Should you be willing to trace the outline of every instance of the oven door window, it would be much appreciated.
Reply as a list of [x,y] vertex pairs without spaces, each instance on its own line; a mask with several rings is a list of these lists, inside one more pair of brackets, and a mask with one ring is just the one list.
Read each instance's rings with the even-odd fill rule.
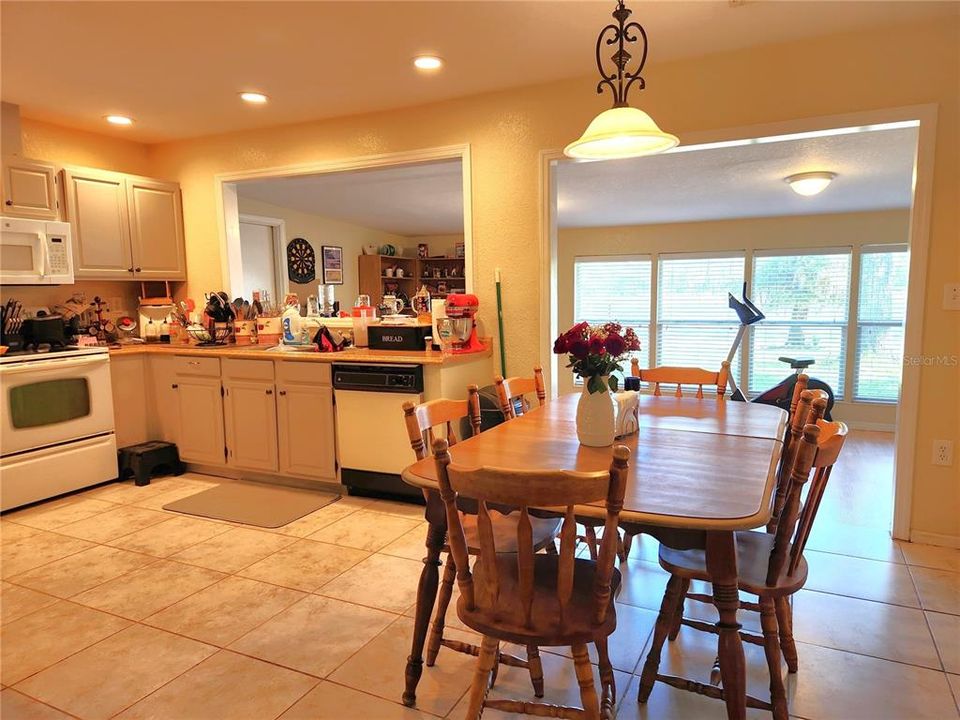
[[70,421],[90,415],[90,388],[86,378],[66,378],[26,384],[10,389],[10,416],[13,427],[19,429],[46,426]]

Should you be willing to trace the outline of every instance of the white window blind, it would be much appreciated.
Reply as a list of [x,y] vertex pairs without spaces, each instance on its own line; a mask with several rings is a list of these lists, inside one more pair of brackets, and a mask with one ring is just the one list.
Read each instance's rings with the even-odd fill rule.
[[807,372],[828,383],[838,399],[843,399],[847,325],[849,316],[850,250],[789,254],[767,254],[759,252],[754,256],[752,299],[767,318],[751,328],[749,392],[758,393],[781,381],[792,370],[778,357],[811,358],[816,362]]
[[857,321],[856,370],[854,380],[854,400],[894,402],[898,400],[901,375],[909,257],[905,246],[886,247],[872,246],[863,249],[860,261],[860,277]]
[[[576,257],[574,264],[574,323],[585,321],[591,324],[601,324],[612,321],[634,328],[641,340],[640,362],[646,363],[649,350],[647,341],[650,319],[651,277],[651,260],[648,256]],[[629,372],[629,368],[625,366],[624,370]]]
[[[743,284],[744,256],[740,254],[721,256],[661,255],[659,259],[657,339],[656,366],[693,366],[712,370],[720,368],[737,333],[738,323],[736,316],[728,307],[727,295],[729,291],[739,297]],[[739,360],[737,356],[735,372],[739,378]]]

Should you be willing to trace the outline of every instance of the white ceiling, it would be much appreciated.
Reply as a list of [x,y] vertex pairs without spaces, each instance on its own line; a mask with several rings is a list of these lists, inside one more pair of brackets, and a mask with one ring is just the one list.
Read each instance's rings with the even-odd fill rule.
[[[0,84],[3,100],[20,105],[24,116],[150,142],[395,108],[571,77],[585,77],[584,97],[592,97],[596,34],[609,19],[615,2],[554,1],[468,2],[31,2],[5,0],[0,5]],[[952,2],[786,2],[709,0],[633,3],[636,18],[644,24],[651,39],[650,64],[746,47],[851,31],[874,25],[893,25],[958,14],[960,4]],[[444,71],[426,76],[412,69],[411,56],[429,51],[448,61]],[[269,105],[247,106],[236,98],[240,90],[259,90],[271,96]],[[102,118],[113,112],[136,118],[132,128],[108,127]]]
[[[638,159],[601,162],[560,162],[558,169],[558,218],[560,227],[589,227],[684,222],[721,219],[865,211],[909,207],[911,203],[913,169],[917,137],[916,128],[904,128],[698,150],[683,150]],[[821,194],[810,197],[797,196],[784,181],[785,176],[808,171],[835,171],[837,178]]]
[[389,168],[262,180],[238,182],[238,196],[400,235],[463,234],[462,166],[460,160],[453,160]]

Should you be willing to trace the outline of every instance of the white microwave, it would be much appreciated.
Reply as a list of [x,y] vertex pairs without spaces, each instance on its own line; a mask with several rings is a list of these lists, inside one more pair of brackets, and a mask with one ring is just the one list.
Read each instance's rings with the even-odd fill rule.
[[14,285],[47,285],[70,284],[74,283],[74,275],[71,242],[71,229],[69,223],[29,219],[9,218],[0,218],[0,283]]

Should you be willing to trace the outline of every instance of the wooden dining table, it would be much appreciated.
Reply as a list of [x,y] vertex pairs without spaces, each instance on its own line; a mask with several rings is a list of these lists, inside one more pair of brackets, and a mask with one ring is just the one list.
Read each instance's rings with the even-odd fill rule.
[[[774,406],[704,398],[640,395],[639,431],[616,441],[630,448],[629,472],[620,522],[678,549],[704,548],[718,614],[718,653],[724,698],[729,719],[745,718],[745,663],[738,622],[737,560],[734,531],[761,528],[770,520],[776,470],[788,415]],[[604,471],[611,465],[611,447],[588,447],[578,444],[575,421],[578,395],[572,393],[450,447],[452,464],[470,467],[488,466],[513,470],[551,470]],[[435,461],[429,457],[404,469],[403,481],[426,491],[427,548],[418,588],[413,640],[405,671],[404,704],[414,706],[423,663],[423,648],[438,588],[440,555],[446,539],[446,518],[438,491]],[[577,517],[603,520],[606,512],[602,502],[576,506]]]

